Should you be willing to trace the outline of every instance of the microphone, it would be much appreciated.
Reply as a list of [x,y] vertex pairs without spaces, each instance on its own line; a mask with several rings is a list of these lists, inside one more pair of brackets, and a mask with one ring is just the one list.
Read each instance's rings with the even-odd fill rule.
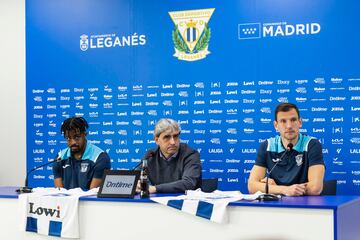
[[148,160],[154,156],[155,154],[155,152],[151,150],[151,151],[148,152],[145,157],[141,159],[140,163],[139,163],[132,169],[133,171],[137,170],[139,171],[140,169],[139,168],[142,164],[143,160]]
[[289,152],[292,150],[293,146],[293,144],[291,143],[289,143],[285,151],[281,156],[279,159],[272,168],[271,168],[266,177],[265,190],[265,194],[260,195],[257,199],[257,200],[262,201],[275,201],[280,200],[281,197],[277,196],[279,195],[271,194],[269,192],[269,185],[268,180],[271,173],[277,165],[278,163],[282,161],[283,157]]
[[16,192],[21,193],[30,193],[32,192],[32,188],[28,187],[28,178],[29,174],[38,169],[51,164],[55,162],[59,162],[64,160],[66,159],[59,159],[57,158],[53,160],[41,165],[37,166],[36,166],[26,173],[25,183],[24,187],[20,187],[20,188],[16,190]]

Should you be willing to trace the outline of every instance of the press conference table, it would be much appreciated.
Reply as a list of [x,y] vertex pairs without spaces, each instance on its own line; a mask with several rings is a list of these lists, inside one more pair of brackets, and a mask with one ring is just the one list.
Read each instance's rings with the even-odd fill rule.
[[[328,240],[351,240],[360,239],[360,196],[318,196],[296,197],[284,197],[281,201],[275,202],[241,201],[231,203],[227,209],[229,219],[227,223],[217,224],[205,219],[188,214],[172,208],[155,203],[148,199],[141,199],[137,196],[133,199],[98,198],[94,196],[80,198],[79,210],[80,232],[81,239],[107,239],[140,239],[155,240],[170,239],[174,240],[195,239],[268,240],[311,240],[315,239]],[[19,231],[18,205],[16,187],[0,187],[0,239],[59,239],[55,237],[51,237]]]

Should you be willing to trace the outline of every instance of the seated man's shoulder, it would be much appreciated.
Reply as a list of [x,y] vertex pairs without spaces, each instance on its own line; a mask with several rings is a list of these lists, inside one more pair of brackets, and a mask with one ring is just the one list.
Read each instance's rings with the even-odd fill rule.
[[71,155],[71,150],[68,146],[67,148],[65,148],[61,150],[59,151],[61,152],[59,152],[57,157],[60,159],[66,159],[70,157]]
[[180,146],[180,150],[181,152],[192,153],[198,153],[198,150],[194,148],[193,148],[187,144],[185,143],[181,143]]
[[100,160],[110,160],[109,156],[106,151],[103,150],[99,147],[93,144],[88,144],[84,153],[83,158],[83,159],[87,159],[96,162]]
[[303,151],[310,151],[308,150],[313,148],[315,148],[314,147],[318,149],[318,148],[322,148],[322,146],[320,142],[317,138],[310,136],[306,135],[302,135],[302,138],[300,143],[300,147],[302,150]]
[[101,153],[100,154],[97,159],[97,160],[101,159],[110,160],[110,158],[108,154],[106,154],[108,153],[104,151]]

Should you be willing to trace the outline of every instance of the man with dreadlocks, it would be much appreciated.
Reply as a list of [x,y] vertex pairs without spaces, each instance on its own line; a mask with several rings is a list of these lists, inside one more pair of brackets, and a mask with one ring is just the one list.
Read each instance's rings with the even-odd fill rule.
[[67,141],[68,147],[60,151],[59,155],[57,157],[58,161],[53,164],[54,183],[55,187],[60,187],[68,189],[80,187],[81,189],[86,190],[97,187],[101,184],[104,170],[111,168],[110,158],[109,158],[108,154],[96,146],[87,141],[86,136],[87,134],[88,124],[84,118],[80,117],[73,117],[65,120],[61,127],[61,132]]

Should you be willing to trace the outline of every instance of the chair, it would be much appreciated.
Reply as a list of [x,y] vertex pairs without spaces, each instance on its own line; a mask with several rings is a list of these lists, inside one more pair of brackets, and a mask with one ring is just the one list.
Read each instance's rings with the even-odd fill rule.
[[324,180],[323,185],[323,189],[320,195],[336,195],[337,184],[337,180]]
[[218,185],[218,178],[211,178],[209,179],[202,179],[201,188],[202,191],[205,192],[212,192],[217,189]]

